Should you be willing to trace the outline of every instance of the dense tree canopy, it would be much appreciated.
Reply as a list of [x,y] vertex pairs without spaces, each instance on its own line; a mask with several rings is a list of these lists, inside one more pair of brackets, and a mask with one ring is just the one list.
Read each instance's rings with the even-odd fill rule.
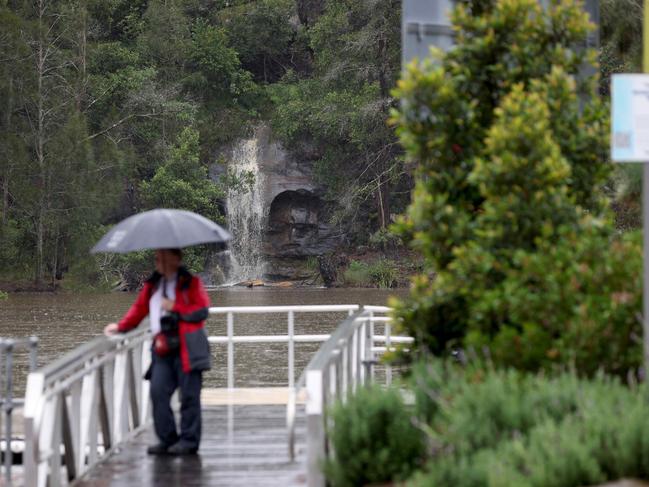
[[[412,184],[412,168],[402,163],[402,152],[392,129],[385,123],[395,103],[391,93],[400,72],[400,1],[392,0],[36,0],[32,2],[0,1],[0,257],[14,264],[0,276],[9,279],[31,276],[40,283],[60,275],[82,259],[100,229],[131,213],[162,204],[193,208],[217,218],[226,183],[214,184],[207,180],[208,166],[217,162],[218,150],[238,136],[245,135],[260,122],[269,123],[280,140],[301,160],[315,165],[317,182],[327,190],[330,199],[339,203],[333,215],[351,243],[363,243],[373,233],[385,229],[406,206]],[[633,67],[638,61],[639,9],[638,0],[602,0],[602,62],[605,74]],[[509,65],[492,63],[489,84],[466,86],[481,102],[473,114],[478,125],[488,128],[491,107],[509,78],[514,82],[535,66],[543,72],[556,53],[551,42],[512,52],[509,64],[522,60],[518,74],[509,72]],[[470,34],[476,37],[475,51],[455,60],[457,66],[494,53],[494,39],[475,21]],[[593,160],[583,159],[574,166],[577,203],[591,205],[577,186],[589,187]],[[567,121],[558,140],[563,149],[576,143]],[[473,145],[459,134],[455,144],[468,156]],[[476,2],[470,16],[491,2]],[[573,154],[591,154],[575,146]]]
[[345,196],[339,220],[351,225],[363,221],[362,237],[390,224],[391,214],[402,209],[408,189],[394,135],[384,122],[393,103],[390,93],[399,72],[399,1],[379,0],[375,2],[331,0],[311,8],[291,0],[270,0],[225,2],[209,0],[40,0],[26,3],[9,1],[0,3],[0,97],[3,115],[0,121],[0,187],[2,191],[1,256],[17,264],[1,272],[10,279],[32,275],[37,282],[52,280],[84,255],[101,227],[138,210],[160,205],[188,207],[218,219],[225,187],[208,181],[208,165],[215,163],[219,148],[266,119],[287,147],[316,165],[318,177],[333,199]]

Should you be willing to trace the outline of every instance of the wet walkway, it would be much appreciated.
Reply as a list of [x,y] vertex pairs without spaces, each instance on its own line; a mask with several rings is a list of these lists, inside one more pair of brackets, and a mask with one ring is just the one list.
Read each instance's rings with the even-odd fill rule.
[[80,479],[74,485],[85,487],[127,487],[179,486],[188,487],[211,486],[253,487],[258,486],[280,486],[285,487],[306,485],[305,419],[303,406],[299,406],[296,426],[296,461],[289,462],[288,451],[285,405],[213,405],[205,407],[203,413],[203,437],[199,455],[186,457],[152,456],[146,455],[146,447],[155,442],[153,433],[149,431],[140,435],[91,471],[85,479]]

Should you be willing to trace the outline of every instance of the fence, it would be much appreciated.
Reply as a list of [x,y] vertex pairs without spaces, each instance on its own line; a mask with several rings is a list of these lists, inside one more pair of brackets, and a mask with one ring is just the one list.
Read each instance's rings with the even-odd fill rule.
[[[149,422],[149,383],[140,379],[150,362],[150,337],[147,326],[142,325],[139,329],[110,340],[99,337],[81,346],[54,362],[30,374],[28,378],[25,407],[25,485],[30,486],[61,485],[63,475],[70,481],[80,477],[121,443],[140,431]],[[235,345],[243,343],[287,343],[288,382],[291,393],[287,410],[290,452],[293,451],[297,391],[305,387],[308,393],[307,414],[319,407],[321,412],[337,393],[322,395],[318,404],[313,373],[322,361],[326,361],[330,369],[324,380],[332,392],[330,378],[336,376],[341,391],[353,387],[371,377],[376,356],[390,348],[392,344],[410,340],[392,336],[388,317],[375,315],[388,311],[386,307],[365,307],[361,312],[359,305],[309,305],[302,306],[212,307],[209,314],[226,316],[226,336],[208,336],[211,343],[227,345],[227,387],[232,390],[235,385]],[[286,335],[237,335],[235,319],[239,314],[286,314]],[[332,334],[295,334],[296,316],[304,313],[347,313],[348,317]],[[295,343],[325,342],[299,380],[295,380]],[[322,454],[321,442],[309,438],[309,457],[311,461]],[[315,427],[316,416],[312,415],[308,434],[324,435],[324,429]],[[374,335],[374,323],[382,323],[386,326],[382,335]],[[344,361],[339,363],[334,359],[324,359],[337,354]],[[391,370],[387,368],[386,379],[391,380]]]
[[[359,309],[359,305],[345,305],[312,305],[290,306],[262,306],[240,307],[210,307],[210,315],[226,315],[227,323],[226,336],[209,336],[209,342],[216,344],[227,344],[227,389],[233,389],[235,385],[234,375],[235,371],[234,362],[235,344],[250,343],[287,343],[288,375],[287,379],[289,388],[293,388],[295,384],[295,343],[313,343],[324,342],[329,338],[330,334],[295,335],[295,319],[297,313],[336,313],[345,312],[350,315]],[[235,335],[235,317],[242,314],[286,314],[287,335],[247,335],[239,336]]]
[[[38,340],[35,336],[27,339],[0,339],[0,373],[0,408],[4,422],[4,430],[2,426],[2,420],[0,420],[0,452],[4,452],[3,462],[5,482],[10,485],[12,476],[13,453],[12,449],[13,431],[13,412],[16,407],[22,407],[24,403],[22,399],[14,398],[14,352],[27,349],[29,353],[29,364],[30,372],[36,369]],[[4,384],[1,383],[4,378]]]
[[24,413],[25,447],[23,458],[25,477],[25,485],[43,487],[47,485],[54,487],[60,486],[63,474],[69,482],[79,477],[119,444],[138,432],[149,420],[149,383],[141,379],[143,372],[150,362],[150,339],[148,330],[143,328],[110,340],[99,337],[81,346],[57,360],[31,373],[27,382]]

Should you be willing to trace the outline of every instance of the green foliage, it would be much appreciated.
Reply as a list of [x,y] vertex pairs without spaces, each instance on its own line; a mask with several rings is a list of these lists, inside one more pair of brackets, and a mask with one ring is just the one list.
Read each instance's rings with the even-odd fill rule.
[[207,90],[210,98],[215,99],[219,97],[232,97],[234,102],[239,97],[255,89],[250,73],[240,69],[239,57],[236,51],[228,45],[226,30],[211,26],[203,21],[198,21],[192,33],[191,52],[191,59],[195,66],[197,72],[194,83],[199,83],[194,88]]
[[616,164],[612,180],[612,185],[614,190],[612,196],[613,199],[612,206],[615,211],[615,219],[616,227],[623,231],[638,229],[642,226],[641,220],[642,216],[642,176],[643,168],[641,164]]
[[642,31],[643,5],[640,0],[601,0],[600,5],[601,27],[601,48],[599,57],[602,75],[601,84],[601,91],[605,93],[609,92],[611,77],[613,73],[636,72],[642,71]]
[[404,200],[395,194],[397,189],[408,189],[409,180],[403,172],[401,155],[393,131],[385,124],[394,101],[389,91],[394,85],[400,64],[400,4],[386,0],[374,2],[333,0],[325,3],[323,13],[303,32],[313,57],[312,73],[306,76],[290,69],[281,81],[268,89],[274,107],[271,120],[275,131],[287,146],[305,158],[315,160],[317,178],[327,190],[330,199],[340,201],[335,218],[357,241],[366,243],[368,235],[390,224],[391,214],[403,210]]
[[381,288],[389,288],[396,287],[397,271],[396,263],[389,259],[382,258],[369,265],[368,272],[372,283]]
[[197,131],[188,127],[180,133],[177,144],[170,152],[168,160],[157,169],[151,181],[142,181],[140,189],[146,208],[176,208],[192,211],[214,220],[220,220],[220,215],[216,204],[218,199],[224,196],[223,191],[208,178],[208,169],[199,161],[199,135]]
[[369,266],[364,262],[352,260],[349,266],[344,273],[344,281],[346,285],[353,287],[367,287],[371,281]]
[[639,282],[640,248],[637,236],[619,237],[608,219],[602,189],[609,171],[606,161],[607,114],[594,94],[594,78],[577,84],[574,77],[591,53],[571,49],[590,29],[580,5],[566,0],[555,1],[553,9],[542,9],[535,0],[499,0],[485,6],[478,16],[471,13],[482,3],[460,4],[453,15],[459,45],[437,61],[410,67],[396,94],[402,98],[402,109],[394,114],[399,133],[410,158],[420,162],[412,204],[399,229],[426,258],[427,273],[415,279],[411,298],[397,304],[397,316],[404,331],[415,337],[418,351],[441,353],[452,347],[489,348],[496,362],[534,370],[572,362],[587,374],[600,368],[623,375],[639,364]]
[[394,287],[397,279],[397,267],[395,262],[389,259],[381,258],[377,260],[369,263],[361,261],[352,260],[344,273],[344,279],[345,285],[352,287],[370,287],[389,288]]
[[563,373],[555,377],[528,375],[512,370],[495,370],[474,363],[463,369],[457,365],[435,362],[416,366],[412,379],[417,396],[417,407],[428,438],[430,460],[424,471],[414,476],[408,484],[414,486],[478,486],[501,487],[508,486],[545,487],[549,485],[575,486],[591,485],[626,477],[645,478],[649,475],[649,445],[644,417],[647,413],[646,390],[629,388],[612,379],[601,376],[591,380],[581,380],[571,373]]
[[[504,280],[489,290],[479,286],[472,295],[479,299],[474,309],[478,319],[470,321],[470,329],[465,343],[478,349],[486,346],[490,347],[494,360],[531,370],[540,366],[548,368],[561,363],[573,364],[581,372],[592,374],[601,369],[623,376],[639,367],[642,360],[640,340],[642,333],[638,317],[641,306],[641,275],[642,257],[641,236],[638,232],[619,237],[611,235],[610,225],[603,226],[587,218],[579,231],[563,230],[556,234],[556,239],[543,240],[535,253],[517,252]],[[498,330],[485,328],[484,316],[505,316]],[[484,298],[477,295],[482,291]]]
[[404,403],[397,389],[359,388],[345,403],[339,403],[330,412],[333,424],[329,434],[335,457],[325,464],[323,470],[332,487],[351,487],[404,479],[411,473],[421,460],[423,453],[423,440],[421,432],[414,426],[411,413]]
[[292,46],[296,33],[289,20],[295,13],[294,3],[288,0],[263,0],[252,3],[247,2],[229,9],[224,9],[219,15],[228,26],[233,47],[239,55],[243,67],[254,75],[255,79],[266,83],[278,81],[285,72],[286,67],[291,65],[293,55],[301,56]]
[[0,301],[8,299],[8,293],[0,290]]
[[402,239],[398,235],[386,228],[384,229],[380,229],[376,232],[370,236],[369,243],[374,249],[384,251],[384,252],[397,249],[399,247],[403,245]]

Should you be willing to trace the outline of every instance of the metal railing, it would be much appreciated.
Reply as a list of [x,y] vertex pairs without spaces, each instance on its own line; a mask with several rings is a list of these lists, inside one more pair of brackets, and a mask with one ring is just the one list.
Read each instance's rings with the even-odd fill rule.
[[24,412],[25,446],[23,457],[26,486],[60,486],[63,474],[70,481],[77,479],[123,441],[137,433],[149,421],[149,382],[142,380],[143,371],[150,365],[150,335],[146,326],[109,340],[101,336],[84,344],[57,360],[29,374],[27,384]]
[[[288,377],[288,388],[293,388],[295,384],[295,343],[313,343],[324,342],[329,339],[330,334],[295,335],[295,314],[300,313],[336,313],[345,312],[350,316],[361,307],[357,305],[342,304],[344,305],[311,305],[277,306],[225,307],[213,307],[209,310],[211,315],[225,315],[227,320],[226,336],[208,336],[209,343],[222,344],[227,344],[227,389],[235,388],[234,345],[244,343],[287,343]],[[286,314],[287,326],[287,335],[247,335],[239,336],[235,335],[235,316],[243,314]]]
[[[121,443],[139,432],[150,420],[149,383],[141,379],[151,360],[149,327],[143,324],[136,330],[109,340],[99,337],[81,346],[52,363],[29,374],[25,402],[25,450],[24,454],[25,486],[59,486],[64,475],[71,481],[80,477]],[[223,315],[226,319],[226,336],[208,336],[210,343],[227,345],[227,388],[235,388],[235,345],[243,343],[287,343],[289,399],[287,410],[290,449],[293,453],[297,393],[305,387],[309,393],[307,413],[314,410],[317,400],[313,394],[313,375],[308,375],[324,358],[337,353],[345,360],[336,370],[351,372],[338,374],[341,390],[353,387],[373,374],[371,366],[376,357],[394,343],[410,340],[391,335],[388,317],[375,315],[389,311],[384,307],[365,307],[361,312],[359,305],[309,305],[293,306],[215,307],[209,309],[211,315]],[[286,314],[287,333],[280,335],[235,335],[235,317],[243,314]],[[295,334],[296,315],[302,313],[347,313],[348,317],[332,334]],[[295,381],[295,344],[325,342],[299,380]],[[383,335],[374,335],[374,324],[379,322],[385,325]],[[309,438],[310,451],[317,453],[310,445],[319,443]],[[390,381],[391,373],[388,367],[385,378]],[[316,434],[324,434],[322,430],[311,428]],[[346,354],[335,351],[350,349]],[[335,397],[330,394],[324,400]],[[325,402],[319,408],[324,411]]]
[[[11,485],[13,457],[12,445],[13,435],[13,412],[16,407],[23,407],[24,399],[14,397],[14,379],[15,351],[28,350],[29,354],[29,368],[30,372],[36,369],[37,359],[38,339],[34,337],[24,339],[0,339],[0,385],[0,408],[2,412],[0,419],[0,452],[3,452],[4,476],[6,485]],[[1,427],[4,420],[4,428]]]
[[[377,363],[378,356],[388,350],[394,350],[394,344],[407,344],[413,342],[412,338],[392,335],[391,330],[390,317],[384,315],[391,309],[383,306],[365,306],[362,310],[343,321],[310,361],[293,390],[287,408],[287,420],[289,432],[289,455],[294,459],[296,396],[303,387],[306,391],[307,449],[307,482],[309,487],[325,487],[325,479],[321,470],[322,465],[329,452],[327,432],[327,411],[332,404],[338,400],[345,400],[346,396],[360,386],[374,380],[374,367]],[[392,379],[392,370],[390,365],[385,365],[385,382],[390,383]],[[382,335],[375,335],[375,326],[379,322],[385,327]],[[384,345],[378,346],[381,341]]]

